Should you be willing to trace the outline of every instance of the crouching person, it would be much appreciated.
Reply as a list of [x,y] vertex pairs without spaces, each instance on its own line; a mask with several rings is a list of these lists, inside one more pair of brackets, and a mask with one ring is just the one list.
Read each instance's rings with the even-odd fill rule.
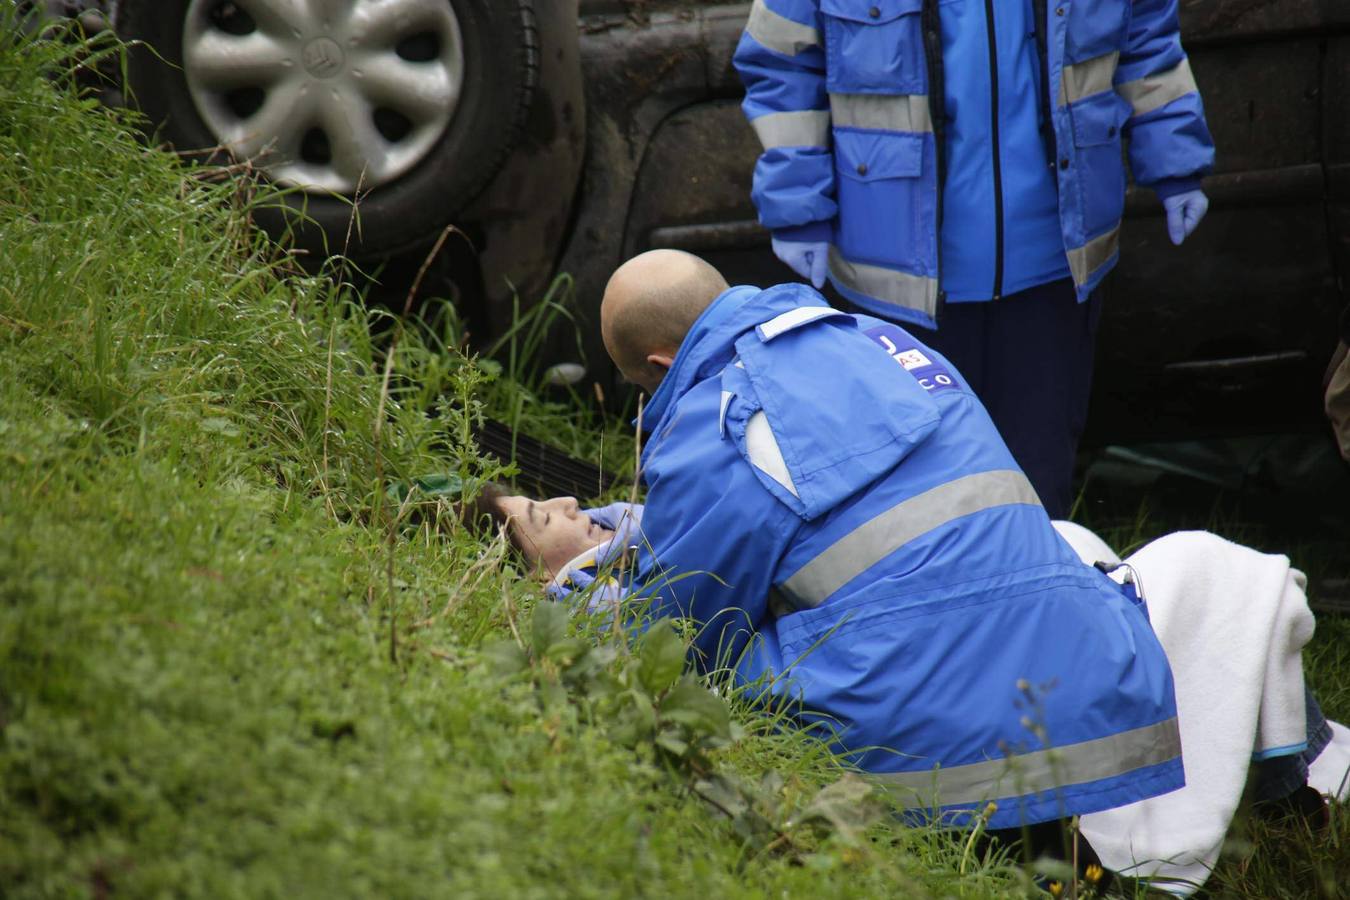
[[981,405],[961,378],[941,357],[893,324],[832,309],[809,287],[729,288],[713,267],[691,255],[658,251],[635,258],[614,273],[602,303],[602,332],[607,349],[622,373],[652,394],[641,419],[648,435],[641,459],[647,506],[627,585],[650,601],[653,614],[690,618],[700,627],[695,646],[703,670],[723,669],[796,709],[804,726],[826,730],[836,745],[898,801],[910,819],[962,826],[983,815],[993,831],[1055,822],[1173,791],[1184,783],[1172,678],[1166,657],[1136,597],[1078,558],[1057,533]]
[[[1314,630],[1301,575],[1284,556],[1264,554],[1203,532],[1178,532],[1155,540],[1123,561],[1095,535],[1069,522],[1054,522],[1054,527],[1085,563],[1094,564],[1116,580],[1148,585],[1148,611],[1154,630],[1172,662],[1181,739],[1186,750],[1187,776],[1184,788],[1081,817],[1078,862],[1087,879],[1106,877],[1093,863],[1184,895],[1202,885],[1219,857],[1230,824],[1246,798],[1254,801],[1250,812],[1270,822],[1300,820],[1303,826],[1326,830],[1331,824],[1324,796],[1344,798],[1350,791],[1350,729],[1326,720],[1303,680],[1301,650]],[[535,501],[492,488],[481,499],[477,513],[487,512],[506,530],[528,568],[548,583],[549,596],[590,610],[610,612],[630,582],[621,576],[640,552],[645,508],[622,503],[583,512],[572,497]],[[1052,820],[991,834],[1000,841],[1021,840],[1026,859],[1062,855],[1068,845],[1060,821]],[[1036,695],[1027,684],[1027,705],[1036,706]]]

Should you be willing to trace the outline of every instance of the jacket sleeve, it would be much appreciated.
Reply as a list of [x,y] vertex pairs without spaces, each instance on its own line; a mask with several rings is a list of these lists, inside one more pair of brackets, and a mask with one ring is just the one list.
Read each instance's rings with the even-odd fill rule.
[[1177,0],[1135,0],[1131,4],[1126,44],[1114,77],[1115,88],[1134,108],[1122,131],[1129,140],[1130,162],[1135,181],[1165,196],[1199,187],[1199,178],[1214,166],[1214,144],[1206,123],[1201,98],[1180,39]]
[[684,478],[652,484],[647,497],[648,514],[643,523],[644,543],[638,549],[636,576],[630,594],[646,605],[646,618],[678,617],[691,620],[695,626],[694,646],[699,667],[706,672],[736,665],[754,635],[765,623],[773,574],[799,520],[762,488],[746,463],[737,456],[708,461],[709,465],[691,467]]
[[830,115],[825,83],[825,62],[817,0],[755,0],[733,61],[747,89],[743,109],[764,148],[754,170],[752,196],[762,224],[783,240],[829,240],[830,222],[836,215],[833,157],[830,147]]

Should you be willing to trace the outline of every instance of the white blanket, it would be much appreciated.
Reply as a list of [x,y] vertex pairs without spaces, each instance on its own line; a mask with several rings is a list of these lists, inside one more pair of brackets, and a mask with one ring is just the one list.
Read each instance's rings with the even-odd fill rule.
[[[1181,790],[1108,811],[1081,817],[1082,832],[1107,867],[1130,876],[1154,878],[1156,886],[1182,895],[1193,892],[1211,872],[1241,796],[1252,758],[1297,750],[1306,740],[1301,650],[1313,634],[1313,619],[1305,599],[1306,576],[1291,567],[1287,557],[1266,555],[1203,532],[1179,532],[1150,543],[1126,560],[1138,575],[1156,633],[1168,655],[1175,681],[1186,784]],[[1337,726],[1335,741],[1315,763],[1309,782],[1324,792],[1344,796],[1346,771],[1350,766],[1350,731]],[[1085,561],[1120,561],[1100,539],[1079,525],[1057,521],[1054,525]]]

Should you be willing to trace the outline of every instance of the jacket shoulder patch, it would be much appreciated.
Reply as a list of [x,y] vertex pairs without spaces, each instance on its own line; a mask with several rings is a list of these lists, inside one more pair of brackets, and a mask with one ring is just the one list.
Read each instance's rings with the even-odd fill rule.
[[909,373],[924,390],[930,393],[961,387],[958,381],[947,368],[926,354],[912,337],[895,325],[883,325],[869,329],[865,333],[888,353],[905,371]]

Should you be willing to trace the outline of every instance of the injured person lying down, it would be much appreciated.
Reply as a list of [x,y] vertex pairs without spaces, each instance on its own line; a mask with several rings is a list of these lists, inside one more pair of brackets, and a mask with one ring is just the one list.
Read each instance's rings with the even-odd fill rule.
[[[1153,625],[1137,586],[1099,546],[1082,558],[1054,526],[970,387],[946,359],[893,323],[837,310],[804,284],[729,287],[714,267],[690,254],[655,250],[624,263],[611,279],[601,304],[601,337],[620,372],[648,393],[640,471],[646,490],[644,510],[579,512],[572,501],[504,500],[518,541],[549,573],[549,593],[607,607],[630,596],[652,617],[679,617],[694,625],[693,661],[793,710],[801,726],[820,733],[896,802],[906,819],[964,827],[981,815],[997,837],[1060,830],[1076,815],[1103,863],[1116,870],[1198,881],[1226,825],[1253,756],[1293,770],[1267,780],[1275,802],[1299,802],[1304,770],[1331,731],[1305,703],[1298,651],[1312,629],[1298,579],[1285,567],[1264,598],[1245,587],[1220,598],[1178,597],[1178,644]],[[1241,629],[1257,602],[1269,605],[1265,632],[1250,632],[1239,663],[1237,635],[1189,634],[1201,603],[1242,602],[1242,615],[1214,613],[1205,623]],[[1211,721],[1195,710],[1225,692],[1247,703],[1247,716]],[[1224,666],[1196,672],[1185,658],[1197,641],[1234,658]],[[1219,807],[1188,807],[1167,821],[1146,811],[1180,796]],[[528,531],[566,523],[572,544]],[[1240,778],[1210,757],[1240,755]],[[1094,816],[1116,816],[1095,838],[1088,828]],[[1246,678],[1211,682],[1238,665]],[[1226,772],[1222,789],[1208,785],[1215,767]],[[1183,832],[1193,850],[1168,845]],[[1088,848],[1079,848],[1079,862],[1096,862]],[[599,540],[573,554],[587,534]]]

